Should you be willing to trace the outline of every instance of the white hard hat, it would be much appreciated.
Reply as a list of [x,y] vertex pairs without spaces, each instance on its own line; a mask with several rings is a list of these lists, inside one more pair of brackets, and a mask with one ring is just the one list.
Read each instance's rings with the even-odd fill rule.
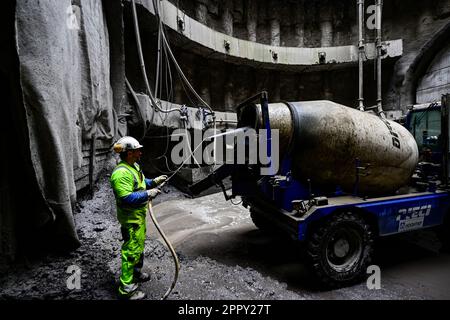
[[135,138],[128,136],[126,136],[121,138],[114,144],[113,149],[116,153],[121,153],[130,150],[135,150],[143,147]]

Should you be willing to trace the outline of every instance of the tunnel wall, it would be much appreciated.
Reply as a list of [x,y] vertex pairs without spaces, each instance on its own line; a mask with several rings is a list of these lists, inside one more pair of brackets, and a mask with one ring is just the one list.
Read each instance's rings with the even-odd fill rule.
[[[73,208],[78,191],[94,181],[111,156],[110,147],[118,131],[117,110],[120,110],[125,98],[123,75],[120,71],[120,59],[124,59],[120,42],[113,45],[114,53],[110,55],[111,48],[106,15],[101,1],[82,0],[74,1],[67,0],[33,1],[17,0],[12,12],[15,16],[15,43],[10,43],[9,49],[16,51],[11,56],[16,58],[17,70],[8,69],[5,73],[17,77],[17,89],[20,96],[12,97],[8,107],[13,121],[10,129],[23,133],[21,141],[24,171],[11,178],[12,172],[1,177],[1,186],[9,186],[9,196],[4,193],[1,202],[1,238],[3,243],[7,239],[10,244],[0,252],[9,255],[16,253],[16,243],[23,248],[39,247],[38,243],[45,242],[42,247],[49,246],[70,249],[79,245],[73,218]],[[121,22],[121,1],[114,1],[119,7],[114,10],[112,1],[108,4],[112,15],[118,13]],[[90,165],[90,157],[95,157],[94,165]],[[24,184],[9,183],[18,179]],[[9,83],[8,76],[4,76],[2,81]],[[110,56],[114,58],[118,63],[111,63]],[[120,34],[120,23],[115,31]],[[112,77],[111,64],[115,69]]]
[[[275,1],[235,0],[220,1],[212,0],[182,1],[170,0],[173,4],[181,7],[174,14],[184,19],[188,16],[216,31],[221,32],[228,36],[270,46],[326,49],[331,47],[356,45],[358,40],[357,25],[357,10],[356,1],[345,0],[333,1],[293,1],[283,0]],[[235,62],[231,55],[224,56],[209,52],[205,53],[201,44],[185,40],[178,43],[180,62],[187,61],[186,71],[204,94],[220,110],[229,110],[246,96],[252,95],[262,87],[269,91],[269,96],[273,102],[281,100],[294,101],[301,99],[313,100],[326,98],[349,106],[356,106],[358,97],[358,70],[356,64],[332,63],[325,66],[312,65],[301,68],[281,66],[279,62],[273,61],[272,65],[263,64],[249,65],[244,58]],[[382,80],[383,105],[386,110],[405,110],[416,101],[417,80],[426,72],[426,67],[435,55],[448,41],[449,37],[442,37],[431,46],[434,36],[450,25],[450,0],[439,0],[432,2],[396,0],[383,2],[383,26],[382,37],[384,41],[400,39],[403,41],[402,56],[391,59],[384,59],[383,64]],[[374,61],[365,61],[364,90],[367,107],[376,104],[376,83],[374,73]],[[365,42],[375,42],[376,31],[365,28]],[[137,0],[145,7],[150,7],[151,1],[145,0]],[[202,81],[205,70],[209,72],[210,81]],[[426,61],[426,66],[418,68],[417,60]],[[178,103],[185,98],[181,90],[179,96],[175,98]],[[366,10],[375,1],[365,1]],[[371,13],[366,11],[365,20],[370,19]],[[208,38],[207,34],[201,36]]]

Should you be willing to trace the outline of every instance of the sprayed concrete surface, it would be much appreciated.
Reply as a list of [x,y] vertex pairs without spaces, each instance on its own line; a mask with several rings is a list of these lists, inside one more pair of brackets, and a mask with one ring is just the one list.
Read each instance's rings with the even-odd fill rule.
[[[351,287],[329,291],[321,291],[311,282],[311,277],[302,261],[297,246],[288,239],[263,233],[254,226],[246,209],[225,201],[221,192],[192,200],[170,186],[154,202],[154,211],[162,227],[174,245],[180,258],[181,268],[178,283],[168,299],[284,299],[288,300],[311,299],[450,299],[450,254],[438,254],[439,244],[432,232],[423,232],[379,242],[376,260],[381,269],[381,290],[368,290],[365,283]],[[118,222],[116,222],[113,196],[106,176],[99,183],[94,198],[79,201],[75,216],[78,234],[83,246],[69,254],[48,253],[44,258],[30,258],[12,265],[0,264],[0,299],[116,299],[116,288],[120,270],[120,254],[121,239]],[[151,273],[152,279],[141,286],[150,299],[160,299],[172,282],[174,267],[172,258],[149,219],[148,238],[146,244],[144,270]],[[66,271],[70,265],[77,265],[81,270],[80,289],[71,290],[67,286],[67,281],[71,274]]]

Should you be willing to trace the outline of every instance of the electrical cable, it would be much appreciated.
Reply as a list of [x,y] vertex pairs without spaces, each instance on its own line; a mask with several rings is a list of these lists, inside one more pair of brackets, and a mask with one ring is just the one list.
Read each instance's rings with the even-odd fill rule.
[[230,199],[230,202],[234,205],[240,205],[242,202],[243,201],[242,198],[241,199],[238,203],[234,203],[232,199]]
[[[182,110],[178,108],[176,109],[164,110],[160,108],[152,93],[146,72],[142,49],[141,40],[139,29],[139,25],[137,15],[135,0],[132,0],[132,9],[134,24],[136,38],[138,53],[140,64],[141,70],[149,97],[154,108],[161,112],[165,113],[174,112],[179,112]],[[163,37],[164,39],[164,33],[162,33]]]
[[163,42],[164,42],[170,57],[180,75],[185,82],[188,87],[196,97],[203,105],[209,109],[212,114],[214,114],[214,112],[210,106],[205,102],[195,90],[190,83],[184,74],[181,68],[177,62],[169,45],[168,42],[164,33],[162,33]]
[[138,112],[143,124],[143,132],[141,137],[142,138],[138,140],[141,141],[145,138],[148,128],[146,126],[146,125],[142,112],[141,106],[136,94],[131,85],[126,77],[125,78],[126,86],[127,86],[136,104],[136,108],[138,109]]
[[[155,216],[152,209],[150,201],[148,203],[148,210],[150,214],[151,219],[161,236],[163,238],[171,253],[175,264],[175,271],[174,278],[170,287],[161,299],[161,300],[165,300],[170,293],[171,293],[177,282],[180,268],[180,265],[178,257],[173,247],[168,239],[159,225]],[[172,175],[167,178],[165,182],[161,184],[158,188],[162,188],[166,183],[172,179],[175,175],[183,166],[190,157],[187,157],[183,162]],[[198,149],[207,138],[204,138],[202,141],[192,152],[193,154]]]
[[[146,72],[145,67],[143,56],[138,22],[136,9],[135,0],[132,0],[132,7],[136,38],[141,69],[141,70],[151,102],[154,108],[160,112],[167,113],[176,111],[180,112],[182,109],[176,109],[164,110],[159,107],[151,91]],[[175,263],[175,272],[174,279],[171,285],[167,291],[164,295],[161,300],[166,299],[171,292],[175,286],[177,281],[180,267],[179,260],[174,249],[162,230],[159,225],[153,212],[150,201],[148,203],[148,208],[150,216],[158,231],[166,243],[169,248]]]
[[[184,165],[190,158],[191,157],[187,157],[174,172],[172,175],[167,178],[165,182],[166,182],[173,178]],[[192,152],[192,155],[201,145],[202,147],[203,142],[207,141],[205,140],[212,138],[210,137],[205,137],[197,146]],[[219,135],[215,135],[216,138]]]
[[155,86],[155,96],[158,97],[159,76],[160,69],[160,65],[161,47],[161,37],[160,28],[158,28],[158,38],[157,59],[156,69]]
[[[165,138],[166,142],[166,144],[164,152],[160,155],[149,159],[153,164],[156,168],[159,171],[164,174],[171,174],[174,170],[171,169],[168,163],[168,160],[166,155],[168,150],[169,145],[168,132],[169,130],[166,126],[166,135],[162,136],[151,136],[151,138]],[[160,159],[164,159],[165,161],[166,169],[169,171],[163,170],[160,169],[154,162],[154,160],[158,160]]]
[[[179,74],[184,81],[188,87],[196,97],[205,107],[209,109],[212,115],[214,121],[215,119],[215,114],[211,107],[210,107],[208,103],[205,102],[192,86],[189,81],[184,74],[184,73],[175,58],[169,44],[164,31],[163,33],[162,31],[162,39],[167,51]],[[159,9],[155,9],[155,13],[158,17],[159,20],[162,24],[161,18],[159,13]],[[155,7],[155,1],[157,1],[158,0],[153,0],[153,2]],[[158,7],[157,4],[156,7]]]
[[[164,26],[163,22],[161,18],[158,2],[158,0],[153,0],[153,5],[155,12],[155,14],[158,20],[161,32],[159,33],[162,37],[166,55],[166,57],[168,52],[168,55],[174,64],[179,75],[184,82],[195,96],[205,107],[209,109],[213,120],[213,127],[216,128],[216,119],[215,114],[209,104],[205,102],[195,90],[192,86],[189,81],[184,74],[175,57],[174,56],[169,44],[164,31]],[[214,155],[215,153],[215,149],[216,143],[214,140]],[[168,63],[169,67],[171,65]],[[178,6],[177,9],[178,11]]]
[[[171,70],[170,63],[167,52],[171,53],[168,43],[166,43],[163,47],[164,56],[166,60],[165,68],[164,69],[166,88],[166,93],[168,101],[170,101],[173,91],[172,83],[173,83]],[[164,32],[164,25],[160,17],[158,2],[153,0],[153,4],[158,21],[159,27],[158,38],[158,42],[160,39],[165,37]],[[158,47],[157,70],[158,70],[157,79],[158,88],[163,88],[159,84],[160,79],[159,75],[160,67],[163,67],[160,64],[160,55],[162,54],[160,48],[160,43],[158,43]],[[198,95],[185,77],[183,78],[193,93],[198,97]],[[191,148],[189,149],[190,153],[199,168],[200,166],[194,156]],[[214,120],[214,128],[216,128],[216,124],[215,120],[214,111],[210,108],[209,108]],[[182,81],[183,88],[189,98],[189,96]],[[175,59],[172,54],[172,57],[175,65],[178,65]],[[166,166],[170,171],[170,169],[167,165],[167,158],[166,160]],[[184,77],[184,75],[181,70],[181,68],[177,69],[182,72],[181,73]],[[214,140],[214,149],[217,143]],[[167,114],[165,118],[167,120]],[[158,91],[155,92],[158,94]],[[163,123],[165,122],[163,119]]]
[[[185,136],[189,146],[189,151],[190,155],[188,159],[189,159],[191,156],[196,164],[197,164],[198,168],[202,168],[201,167],[196,158],[194,155],[195,150],[193,152],[190,143],[191,141],[189,137],[187,128],[185,128]],[[202,145],[203,141],[198,145]],[[197,150],[197,148],[194,149]]]
[[[178,257],[173,247],[161,228],[158,223],[151,206],[150,201],[148,204],[148,210],[151,218],[157,230],[170,250],[172,256],[175,264],[175,271],[174,278],[169,288],[161,299],[161,300],[165,300],[170,293],[171,293],[177,282],[180,268],[180,265]],[[158,187],[161,189],[166,183],[172,179],[175,175],[184,165],[191,156],[199,167],[200,167],[194,155],[195,151],[202,145],[205,140],[211,138],[209,137],[203,139],[196,148],[192,151],[191,147],[189,147],[190,156],[186,158],[183,162],[175,171],[171,172],[171,176],[168,177],[165,182]],[[186,128],[185,135],[188,142],[190,141],[189,137],[187,134],[187,130]],[[167,158],[164,154],[164,158],[166,159],[166,165],[169,170],[168,161],[167,163]]]
[[[216,131],[216,119],[215,114],[211,107],[201,98],[191,85],[181,69],[174,56],[165,35],[162,21],[160,16],[157,2],[153,1],[154,8],[159,22],[159,32],[158,39],[160,35],[164,46],[164,51],[167,62],[166,69],[170,75],[170,81],[172,84],[172,78],[170,68],[170,62],[168,57],[170,57],[176,68],[180,77],[191,91],[202,104],[209,109],[213,120],[213,126]],[[137,16],[135,0],[132,0],[132,9],[137,46],[141,70],[149,97],[152,105],[156,110],[167,114],[171,112],[182,112],[181,108],[168,109],[164,110],[159,106],[151,90],[146,72],[142,49],[141,40],[139,29],[139,25]],[[148,209],[151,218],[155,226],[169,248],[175,264],[175,271],[174,278],[170,287],[161,299],[162,300],[167,298],[177,283],[180,267],[179,259],[173,247],[160,227],[152,209],[151,202],[148,202]],[[157,61],[157,74],[155,88],[155,94],[158,98],[159,83],[160,79],[160,65],[161,53],[159,50]],[[189,155],[166,180],[163,184],[159,186],[161,188],[176,175],[190,158]],[[211,137],[203,139],[193,151],[190,146],[189,150],[191,155],[197,163],[199,165],[194,156],[195,151],[201,146],[206,139],[210,139]],[[168,78],[166,73],[166,93],[168,97],[172,94],[172,90],[169,91],[169,86],[167,82]],[[214,136],[214,160],[216,153],[215,148],[216,144],[216,140]],[[158,46],[160,51],[160,42]],[[131,91],[132,89],[130,84]]]

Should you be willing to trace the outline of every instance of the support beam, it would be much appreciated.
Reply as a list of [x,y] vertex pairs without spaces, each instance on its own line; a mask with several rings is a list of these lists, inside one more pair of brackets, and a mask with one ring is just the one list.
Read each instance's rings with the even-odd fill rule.
[[359,102],[358,106],[359,110],[364,111],[364,106],[363,83],[363,64],[365,51],[364,38],[363,29],[364,31],[364,0],[357,0],[358,12],[358,17],[359,39],[358,46],[359,52],[358,50],[359,70],[359,96],[358,100]]
[[382,108],[382,65],[381,61],[382,57],[382,34],[381,30],[382,12],[382,7],[383,3],[382,0],[376,0],[376,25],[377,35],[376,39],[377,59],[377,113],[380,117],[385,118],[385,115]]

